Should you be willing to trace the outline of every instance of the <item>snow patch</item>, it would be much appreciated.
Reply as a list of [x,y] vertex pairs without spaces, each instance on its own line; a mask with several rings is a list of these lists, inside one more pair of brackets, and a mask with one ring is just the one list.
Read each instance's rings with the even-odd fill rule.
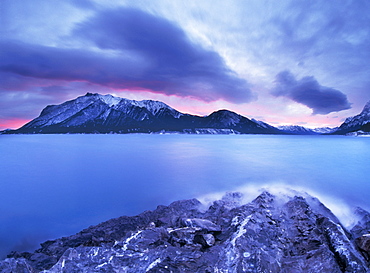
[[100,268],[108,264],[106,263],[108,262],[105,262],[97,266],[96,267],[96,268]]
[[[234,248],[236,247],[236,240],[245,234],[248,231],[245,228],[245,227],[251,219],[252,215],[248,215],[240,224],[240,226],[239,226],[235,236],[232,238],[231,243]],[[238,219],[233,218],[233,224],[235,224],[239,223]]]
[[122,248],[123,251],[126,251],[127,249],[127,247],[131,240],[136,239],[140,234],[141,232],[142,234],[142,230],[139,230],[139,231],[135,233],[125,240],[124,244]]
[[158,258],[154,261],[147,267],[146,272],[147,272],[153,268],[158,264],[161,263],[161,258]]
[[116,105],[121,102],[122,99],[108,94],[109,95],[98,95],[101,100],[105,103],[111,107]]

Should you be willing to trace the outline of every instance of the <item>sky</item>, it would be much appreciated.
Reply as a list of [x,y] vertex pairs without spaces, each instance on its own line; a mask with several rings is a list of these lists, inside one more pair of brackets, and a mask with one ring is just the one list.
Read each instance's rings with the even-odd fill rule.
[[199,115],[207,115],[219,109],[227,109],[248,117],[266,122],[274,126],[283,125],[299,125],[312,128],[339,126],[345,118],[359,113],[370,98],[370,0],[313,1],[309,0],[245,0],[213,1],[141,0],[134,1],[116,0],[0,0],[0,129],[17,128],[38,116],[44,107],[51,104],[59,104],[90,92],[117,96],[137,100],[150,99],[162,101],[181,112]]

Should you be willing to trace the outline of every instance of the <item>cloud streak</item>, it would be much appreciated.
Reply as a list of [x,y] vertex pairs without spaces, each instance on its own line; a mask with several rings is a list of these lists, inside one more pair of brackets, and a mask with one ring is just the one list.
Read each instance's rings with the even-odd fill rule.
[[100,50],[91,50],[71,48],[62,48],[11,41],[3,41],[0,45],[2,62],[0,66],[0,71],[9,72],[28,77],[74,81],[85,81],[119,89],[147,90],[165,94],[192,97],[206,101],[213,101],[221,99],[235,103],[242,103],[249,102],[255,98],[247,81],[239,77],[234,71],[230,70],[217,52],[205,49],[201,46],[190,41],[183,30],[178,26],[167,20],[136,9],[125,8],[100,11],[80,24],[73,30],[72,35],[75,39],[80,39],[91,47],[96,47]]
[[[289,0],[280,2],[255,0],[222,2],[196,1],[189,3],[165,0],[156,1],[144,0],[140,1],[118,0],[105,1],[95,0],[77,0],[57,1],[39,0],[36,6],[32,0],[2,1],[0,22],[0,101],[7,101],[8,106],[0,109],[2,119],[22,116],[22,110],[16,105],[30,102],[30,107],[24,108],[24,119],[34,117],[47,104],[60,103],[67,99],[72,99],[87,92],[110,93],[133,99],[158,99],[190,113],[196,104],[200,110],[192,114],[208,114],[208,111],[227,108],[249,117],[263,117],[266,122],[277,124],[307,123],[309,127],[338,126],[345,117],[356,115],[370,98],[369,62],[370,54],[370,2],[366,0],[346,0],[338,4],[323,0],[313,1],[299,1]],[[294,83],[277,92],[282,83],[274,82],[277,74],[287,68],[296,78]],[[304,84],[302,76],[313,75]],[[277,100],[275,96],[290,98]],[[305,93],[300,89],[312,89]],[[12,106],[20,110],[11,111]],[[307,105],[311,110],[300,105]]]
[[272,92],[273,95],[286,97],[294,101],[307,106],[313,110],[313,114],[327,114],[352,108],[347,99],[346,95],[339,91],[338,90],[320,85],[316,79],[312,76],[308,77],[304,77],[298,81],[290,71],[286,70],[276,74],[276,85]]

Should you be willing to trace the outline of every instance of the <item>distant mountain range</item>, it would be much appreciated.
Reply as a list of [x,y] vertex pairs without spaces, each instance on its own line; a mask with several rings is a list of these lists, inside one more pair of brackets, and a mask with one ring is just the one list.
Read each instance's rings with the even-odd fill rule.
[[337,126],[336,128],[332,128],[326,127],[312,129],[301,126],[293,125],[285,125],[283,126],[278,126],[277,128],[284,132],[292,134],[309,135],[326,134],[330,134],[336,131],[337,130]]
[[58,105],[51,105],[44,108],[38,117],[16,130],[7,130],[2,132],[8,134],[43,134],[66,133],[178,133],[201,134],[345,134],[358,131],[369,132],[370,118],[370,101],[365,107],[361,114],[347,119],[339,128],[326,128],[310,129],[299,126],[282,126],[277,128],[261,121],[250,119],[228,110],[218,110],[204,117],[182,113],[159,101],[148,100],[138,101],[115,97],[115,96],[88,93],[85,95]]

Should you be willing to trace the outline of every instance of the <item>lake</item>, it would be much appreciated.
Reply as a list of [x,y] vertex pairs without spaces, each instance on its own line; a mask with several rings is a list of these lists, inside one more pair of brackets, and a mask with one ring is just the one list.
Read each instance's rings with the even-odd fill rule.
[[[342,204],[357,205],[370,209],[370,185],[368,177],[370,157],[370,138],[335,136],[232,135],[182,135],[178,134],[160,135],[132,134],[130,135],[0,135],[0,179],[1,183],[0,216],[0,256],[3,257],[12,250],[34,250],[43,241],[73,234],[87,227],[115,217],[137,214],[145,210],[154,210],[158,204],[167,205],[172,201],[197,197],[205,200],[229,191],[241,190],[252,199],[256,197],[253,190],[263,187],[283,187],[284,185],[318,194],[331,204]],[[346,206],[338,208],[345,210]]]

